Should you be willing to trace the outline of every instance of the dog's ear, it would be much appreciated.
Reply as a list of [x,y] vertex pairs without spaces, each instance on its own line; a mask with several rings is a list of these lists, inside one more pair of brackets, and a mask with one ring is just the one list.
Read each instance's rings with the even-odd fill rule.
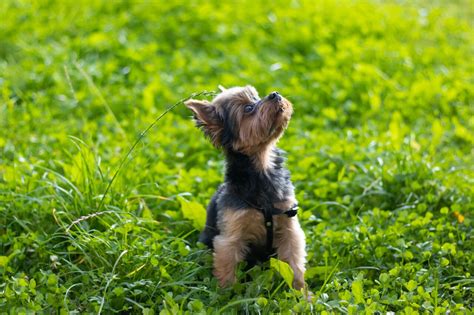
[[203,130],[206,135],[210,138],[215,147],[220,147],[221,138],[223,127],[223,123],[214,105],[208,101],[204,100],[194,100],[192,99],[185,102],[185,105],[193,111],[195,121],[197,126]]

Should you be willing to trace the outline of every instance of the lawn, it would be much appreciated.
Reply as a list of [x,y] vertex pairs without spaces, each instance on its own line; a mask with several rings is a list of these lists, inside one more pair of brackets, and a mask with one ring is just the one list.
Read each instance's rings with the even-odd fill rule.
[[[474,64],[473,5],[471,1],[233,1],[21,1],[7,0],[0,3],[0,314],[41,313],[132,313],[155,314],[239,313],[258,314],[277,313],[420,314],[471,313],[474,302],[474,236],[472,231],[474,208]],[[236,285],[221,290],[212,276],[212,255],[197,240],[206,205],[223,177],[223,158],[193,125],[189,111],[179,101],[199,92],[252,84],[264,95],[276,89],[294,103],[295,112],[287,132],[278,145],[285,150],[300,206],[299,217],[306,235],[308,255],[306,281],[313,296],[311,301],[289,286],[285,265],[274,261],[245,272],[241,264]],[[146,132],[142,134],[165,109],[174,104],[179,104]]]

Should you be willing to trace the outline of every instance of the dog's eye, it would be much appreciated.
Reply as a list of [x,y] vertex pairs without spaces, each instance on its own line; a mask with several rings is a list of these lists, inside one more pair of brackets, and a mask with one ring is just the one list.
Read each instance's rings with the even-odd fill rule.
[[247,113],[249,113],[253,111],[255,107],[255,104],[249,104],[251,105],[246,105],[244,108],[244,112]]

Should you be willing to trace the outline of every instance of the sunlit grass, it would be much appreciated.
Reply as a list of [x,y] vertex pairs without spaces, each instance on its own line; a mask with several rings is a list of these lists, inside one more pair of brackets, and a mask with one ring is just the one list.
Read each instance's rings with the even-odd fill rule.
[[[0,3],[0,305],[0,313],[42,312],[109,313],[272,313],[371,312],[426,313],[467,312],[472,309],[473,134],[473,41],[468,2],[422,2],[282,1],[272,4],[246,0],[237,5],[212,2],[183,5],[173,1],[120,3],[85,1],[4,1]],[[220,86],[253,84],[263,94],[276,89],[295,103],[295,114],[280,146],[288,152],[288,161],[301,209],[299,216],[307,237],[308,267],[306,279],[313,301],[288,287],[283,277],[269,264],[238,272],[239,284],[220,290],[211,272],[213,256],[197,242],[199,219],[188,214],[201,212],[222,179],[223,158],[191,123],[190,114],[179,101],[197,92],[215,90]],[[174,104],[178,105],[154,125],[160,114]]]

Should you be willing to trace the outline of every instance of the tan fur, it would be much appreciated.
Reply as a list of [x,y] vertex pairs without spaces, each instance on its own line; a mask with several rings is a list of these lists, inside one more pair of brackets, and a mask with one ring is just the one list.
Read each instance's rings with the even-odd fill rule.
[[268,169],[272,167],[273,150],[273,145],[269,144],[271,145],[265,146],[267,147],[263,146],[262,150],[260,152],[256,152],[255,154],[251,156],[251,158],[254,164],[257,168],[263,172]]
[[196,120],[203,130],[205,134],[209,137],[214,146],[218,146],[221,140],[220,137],[223,127],[219,119],[218,114],[215,110],[214,106],[210,102],[206,101],[196,100],[189,100],[185,102],[185,105],[193,111]]
[[[284,100],[280,104],[276,104],[270,101],[266,101],[261,105],[261,109],[257,111],[254,115],[248,116],[243,115],[239,107],[234,106],[233,109],[239,112],[236,114],[240,116],[239,137],[234,144],[234,149],[248,155],[254,155],[261,152],[275,142],[279,138],[286,127],[291,116],[291,112],[292,112],[290,103]],[[283,108],[285,111],[279,116],[279,111]]]
[[[294,276],[293,287],[297,289],[304,288],[305,259],[306,255],[305,248],[305,236],[296,217],[289,218],[284,215],[274,216],[275,234],[274,245],[277,249],[277,254],[279,259],[288,263],[293,270]],[[286,210],[296,203],[294,196],[284,201],[273,204],[276,209]]]
[[297,203],[297,202],[294,196],[291,196],[286,199],[286,200],[279,202],[273,204],[274,207],[283,211],[285,211],[289,209],[295,204]]
[[263,217],[261,213],[254,209],[242,210],[236,211],[232,209],[224,210],[220,219],[221,234],[215,237],[214,242],[214,274],[218,280],[220,285],[224,286],[235,282],[235,271],[236,265],[244,259],[248,250],[247,245],[249,243],[262,244],[260,243],[265,242],[266,232],[263,222]]
[[274,245],[277,249],[277,254],[279,259],[288,263],[293,270],[294,276],[293,287],[298,290],[304,288],[305,258],[306,258],[305,245],[305,236],[296,217],[276,216],[275,221],[276,228],[275,233]]
[[206,101],[190,100],[186,102],[186,106],[194,112],[196,120],[210,138],[213,144],[218,147],[221,140],[221,134],[223,130],[222,123],[218,118],[223,116],[224,106],[233,118],[233,121],[239,125],[235,127],[239,132],[238,136],[232,144],[234,150],[250,156],[258,168],[264,171],[270,167],[271,156],[271,149],[278,140],[287,126],[291,117],[293,111],[291,103],[283,97],[279,103],[269,100],[265,100],[260,104],[258,109],[251,115],[245,114],[243,110],[245,106],[256,102],[259,98],[257,91],[252,86],[247,86],[243,88],[237,87],[223,90],[211,103]]
[[[263,245],[266,240],[266,231],[263,223],[264,221],[263,216],[257,209],[249,209],[236,211],[232,209],[224,210],[219,226],[222,228],[221,234],[215,237],[214,242],[214,274],[222,287],[236,282],[235,269],[238,263],[243,261],[248,250],[247,244],[251,243]],[[288,263],[293,270],[294,274],[293,288],[298,289],[304,288],[305,256],[305,237],[296,217],[290,218],[284,215],[274,217],[275,226],[274,231],[275,235],[273,244],[277,249],[278,258]],[[275,205],[284,206],[288,209],[287,205],[294,202],[294,200],[290,200]]]

